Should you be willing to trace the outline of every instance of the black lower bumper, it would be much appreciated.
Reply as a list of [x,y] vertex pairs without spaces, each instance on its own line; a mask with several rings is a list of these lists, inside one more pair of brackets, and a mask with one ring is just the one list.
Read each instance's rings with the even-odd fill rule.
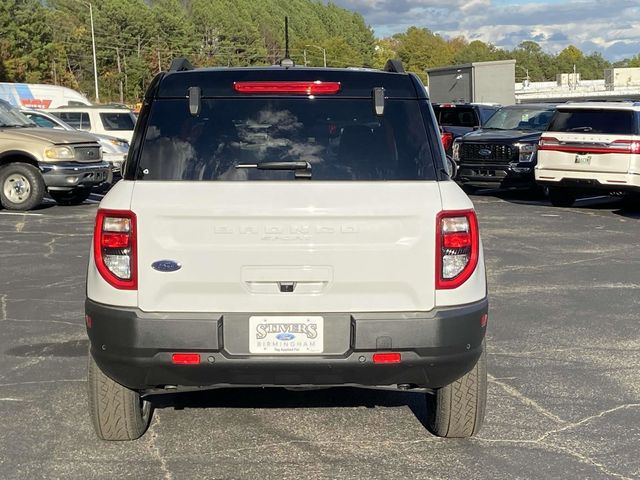
[[[112,307],[86,300],[87,328],[93,357],[103,372],[122,385],[141,391],[167,387],[270,386],[325,386],[346,385],[379,386],[405,384],[426,388],[436,388],[449,384],[462,376],[474,366],[481,353],[486,326],[480,321],[489,308],[485,300],[464,306],[421,312],[327,314],[328,325],[343,325],[337,329],[344,334],[344,351],[310,356],[266,356],[243,353],[243,345],[248,345],[248,321],[250,314],[202,314],[146,313],[134,308]],[[176,365],[172,363],[172,353],[200,353],[200,362],[195,365]],[[372,354],[380,352],[401,352],[401,363],[373,364]],[[335,339],[334,346],[340,344],[340,339]]]
[[535,185],[534,171],[533,166],[522,166],[514,167],[510,165],[493,164],[495,165],[471,164],[460,164],[456,180],[459,183],[474,186],[494,188],[523,187],[531,187]]

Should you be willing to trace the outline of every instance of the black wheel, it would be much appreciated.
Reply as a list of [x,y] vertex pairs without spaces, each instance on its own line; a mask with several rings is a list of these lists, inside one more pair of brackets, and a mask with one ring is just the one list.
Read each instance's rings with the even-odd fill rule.
[[485,414],[487,391],[486,346],[483,342],[483,352],[473,369],[458,380],[427,395],[427,426],[430,432],[439,437],[454,438],[467,438],[476,434],[481,428]]
[[139,438],[144,434],[148,427],[153,413],[151,404],[141,398],[140,394],[117,383],[104,374],[96,364],[91,354],[89,352],[88,379],[88,392],[90,416],[96,433],[100,439],[113,441],[132,440]]
[[81,204],[90,196],[91,190],[87,188],[75,188],[75,189],[64,191],[50,191],[49,194],[58,204],[68,206],[73,205],[77,205]]
[[11,210],[27,211],[37,207],[41,203],[45,190],[45,186],[44,181],[38,169],[30,164],[17,162],[8,164],[0,168],[0,202],[4,208]]
[[560,207],[571,207],[575,203],[576,197],[575,193],[570,190],[556,187],[548,187],[548,196],[549,200],[553,206]]

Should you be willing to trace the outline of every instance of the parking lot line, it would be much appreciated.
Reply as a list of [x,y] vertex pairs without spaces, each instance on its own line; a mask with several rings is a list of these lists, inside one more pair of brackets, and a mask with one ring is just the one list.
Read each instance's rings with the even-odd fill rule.
[[0,211],[0,215],[16,215],[35,216],[41,216],[44,215],[39,213],[19,212],[4,212]]

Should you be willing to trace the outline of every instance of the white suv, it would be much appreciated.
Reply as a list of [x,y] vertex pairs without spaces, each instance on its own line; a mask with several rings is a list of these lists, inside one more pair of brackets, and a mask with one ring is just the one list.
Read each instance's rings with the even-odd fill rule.
[[476,215],[470,200],[450,178],[431,105],[418,78],[391,61],[386,71],[298,68],[214,69],[192,70],[182,65],[156,77],[148,91],[127,162],[122,180],[105,196],[98,210],[87,278],[86,324],[90,340],[89,383],[90,413],[99,438],[114,440],[138,438],[147,429],[151,415],[150,394],[230,386],[381,386],[423,392],[428,406],[430,431],[443,437],[466,437],[478,432],[484,416],[487,377],[484,347],[488,305],[484,262]]
[[88,131],[92,133],[112,136],[123,139],[130,143],[132,138],[136,120],[136,116],[128,109],[119,107],[103,106],[75,106],[63,107],[46,110],[56,116],[75,129]]
[[548,187],[550,201],[556,206],[572,206],[578,194],[594,192],[615,193],[640,193],[640,102],[584,102],[559,105],[548,129],[540,139],[535,177],[537,182]]

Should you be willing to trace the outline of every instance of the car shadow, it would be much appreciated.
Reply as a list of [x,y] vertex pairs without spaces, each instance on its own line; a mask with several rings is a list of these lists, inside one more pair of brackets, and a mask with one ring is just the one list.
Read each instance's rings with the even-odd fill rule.
[[[484,189],[474,192],[471,198],[494,197],[515,204],[537,206],[544,206],[554,208],[546,197],[542,192],[533,191],[529,190],[515,189],[502,190],[498,189]],[[585,208],[596,210],[610,210],[617,214],[625,215],[630,214],[632,218],[636,218],[635,213],[640,210],[640,206],[634,209],[626,206],[621,198],[617,198],[609,196],[590,196],[588,197],[579,197],[571,208],[576,208],[580,209]]]
[[412,391],[379,390],[350,387],[336,387],[307,390],[292,390],[277,387],[249,388],[227,388],[203,391],[153,395],[147,397],[155,409],[172,408],[178,410],[204,408],[263,409],[330,408],[346,408],[363,407],[367,408],[386,407],[408,407],[416,418],[423,426],[427,426],[427,410],[424,392]]

